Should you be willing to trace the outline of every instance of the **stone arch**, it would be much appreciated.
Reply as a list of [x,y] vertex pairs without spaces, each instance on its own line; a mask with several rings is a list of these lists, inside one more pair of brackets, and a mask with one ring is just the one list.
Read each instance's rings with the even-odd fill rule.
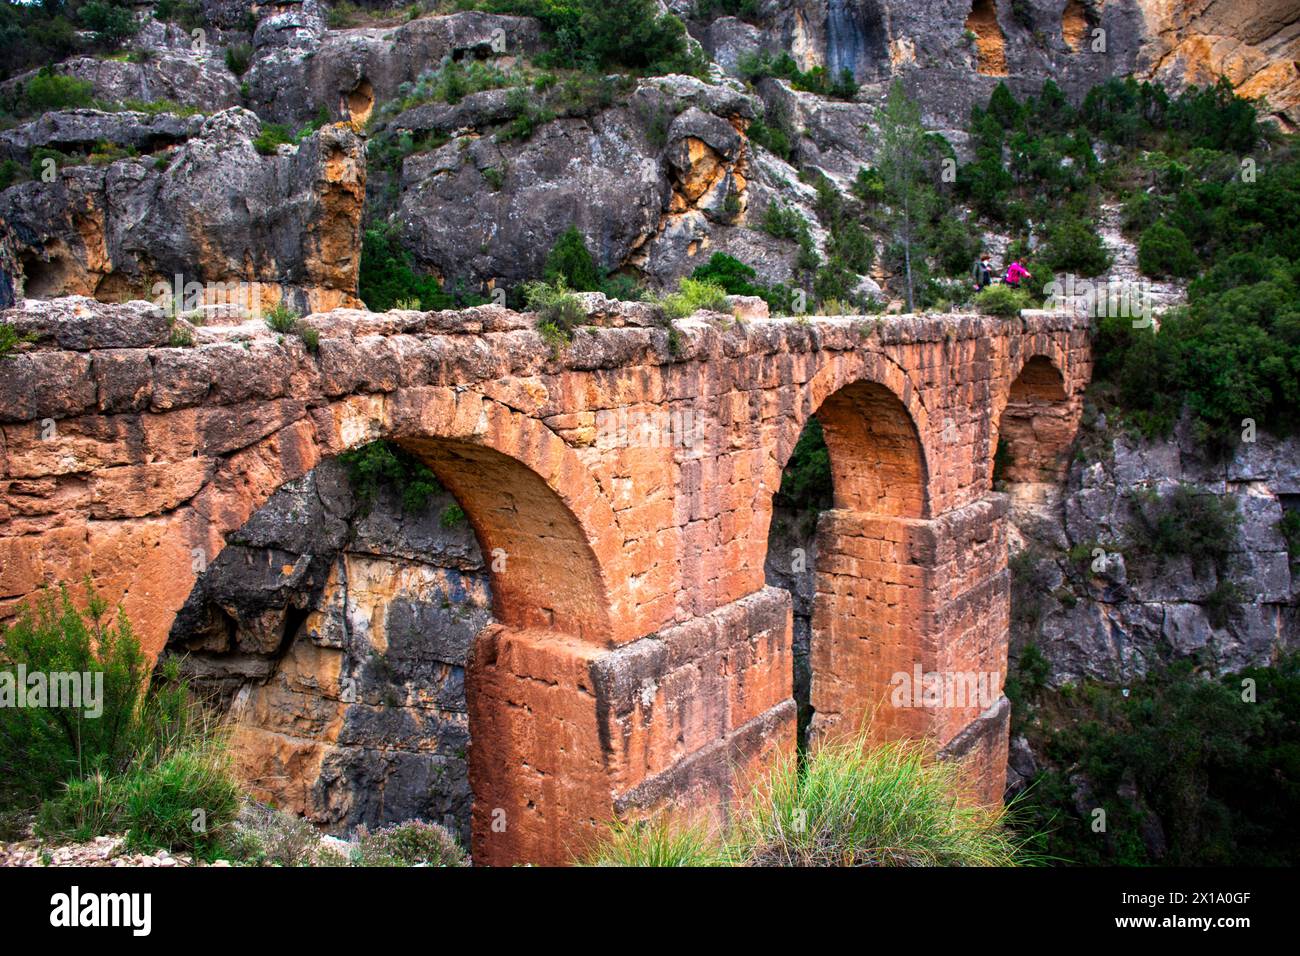
[[[425,461],[461,502],[487,556],[496,548],[506,551],[492,586],[503,593],[501,612],[511,627],[546,626],[597,644],[618,644],[637,637],[611,598],[606,565],[617,560],[619,539],[611,506],[593,477],[570,447],[542,423],[481,395],[444,388],[406,388],[386,396],[356,395],[338,401],[307,419],[299,419],[222,461],[185,514],[194,542],[202,546],[209,563],[221,552],[225,537],[239,528],[285,483],[303,476],[322,460],[378,439],[390,439]],[[504,494],[498,503],[488,487],[474,485],[474,468],[488,469]],[[528,544],[530,534],[562,546],[565,563],[555,562],[556,553]],[[510,557],[512,547],[516,555],[513,570],[537,561],[534,581],[514,577]],[[530,596],[539,602],[536,612],[526,609]]]
[[[887,694],[889,675],[911,663],[922,633],[916,622],[924,610],[912,551],[916,525],[924,523],[930,512],[929,471],[922,437],[927,427],[925,413],[904,371],[881,355],[866,352],[823,368],[804,391],[810,413],[802,425],[815,418],[821,427],[829,459],[833,505],[818,516],[812,541],[797,540],[803,575],[782,573],[779,538],[798,525],[781,516],[769,537],[768,583],[789,588],[794,601],[795,693],[800,712],[800,734],[812,744],[827,735],[855,731],[878,707]],[[788,463],[794,444],[785,442],[779,452],[781,462]],[[882,721],[877,728],[886,736],[893,730]]]
[[990,476],[1013,484],[1057,482],[1063,478],[1068,465],[1068,451],[1074,437],[1077,415],[1067,389],[1066,377],[1050,357],[1036,353],[1023,362],[992,421]]
[[999,76],[1007,76],[1007,66],[1005,50],[1005,37],[998,20],[995,0],[973,0],[970,12],[965,23],[965,29],[974,33],[977,52],[977,69],[980,74]]
[[[810,419],[824,411],[843,426],[838,432],[845,441],[852,442],[853,407],[859,415],[874,407],[879,417],[875,427],[856,440],[864,441],[883,458],[891,457],[888,452],[910,444],[906,437],[909,433],[916,438],[915,452],[916,468],[923,490],[921,514],[928,514],[930,493],[927,437],[930,433],[928,412],[921,400],[921,392],[902,368],[885,356],[874,352],[840,353],[814,375],[803,390],[799,406],[778,435],[768,483],[773,490],[779,486],[781,473],[789,461],[799,438]],[[857,494],[869,494],[870,485],[854,485]],[[840,391],[845,394],[831,401]]]
[[600,643],[609,639],[609,620],[604,575],[580,523],[559,495],[538,474],[515,458],[487,446],[462,441],[428,438],[406,438],[397,444],[425,462],[457,499],[473,528],[491,575],[494,615],[500,624],[519,629],[537,628],[556,631]]
[[[544,764],[557,742],[542,729],[554,718],[541,707],[520,706],[520,693],[563,684],[572,677],[572,658],[614,642],[605,572],[595,552],[614,532],[612,513],[573,451],[544,425],[487,398],[441,389],[408,389],[387,397],[353,395],[317,415],[312,439],[285,458],[282,442],[227,468],[217,483],[242,495],[240,503],[211,496],[206,503],[233,529],[244,528],[285,481],[309,477],[336,454],[384,437],[430,467],[464,513],[483,558],[486,586],[470,584],[493,608],[469,633],[458,630],[461,658],[420,657],[420,640],[443,637],[422,631],[438,613],[437,604],[399,592],[404,580],[428,581],[402,568],[390,596],[364,559],[356,580],[333,566],[316,570],[325,589],[335,588],[333,617],[314,604],[267,617],[264,647],[221,646],[222,628],[173,636],[173,649],[194,654],[200,675],[223,688],[237,715],[236,751],[241,773],[259,796],[327,823],[385,822],[356,816],[383,802],[365,792],[367,786],[408,788],[430,782],[429,756],[412,743],[430,721],[448,730],[464,755],[460,787],[472,794],[474,851],[487,863],[529,857],[546,847],[550,834],[517,815],[539,803],[532,770]],[[299,557],[270,547],[255,577],[279,580],[306,569]],[[512,842],[503,848],[484,843],[497,808],[510,808]],[[403,603],[405,625],[373,600],[354,601],[350,594],[362,590]],[[548,795],[547,817],[579,816],[566,792]],[[462,676],[425,688],[430,672],[448,664],[463,667]],[[589,746],[573,745],[575,759],[600,760],[592,720]],[[449,704],[451,716],[434,714],[435,703]],[[257,475],[273,459],[283,467]],[[250,658],[261,655],[263,667],[250,669]],[[558,723],[576,719],[566,710]],[[587,805],[599,798],[583,792]]]
[[821,424],[830,456],[835,508],[860,513],[922,518],[928,510],[927,470],[920,437],[912,418],[897,397],[886,387],[872,381],[860,381],[841,388],[823,402],[816,414]]

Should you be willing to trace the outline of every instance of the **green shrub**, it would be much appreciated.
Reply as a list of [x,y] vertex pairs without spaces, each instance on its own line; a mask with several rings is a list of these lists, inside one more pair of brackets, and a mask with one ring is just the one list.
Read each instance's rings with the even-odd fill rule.
[[224,848],[240,806],[240,791],[232,775],[224,744],[220,738],[189,744],[167,755],[155,765],[127,775],[123,787],[122,821],[127,827],[127,843],[130,848],[147,852],[160,849],[188,852],[205,859],[214,859]]
[[111,0],[89,0],[79,11],[80,18],[87,28],[92,31],[100,42],[115,46],[139,31],[140,23],[135,19],[132,7],[116,3]]
[[953,217],[943,217],[936,227],[931,238],[931,244],[943,274],[955,278],[967,278],[971,273],[972,266],[982,250],[983,244],[977,232],[967,224]]
[[398,307],[399,301],[418,309],[431,310],[449,308],[455,304],[453,297],[444,293],[436,278],[415,273],[410,255],[401,247],[395,231],[390,225],[367,228],[363,234],[360,269],[358,279],[358,295],[370,310],[378,312],[387,311]]
[[30,339],[19,332],[12,324],[7,322],[0,322],[0,359],[5,359],[12,355],[19,345]]
[[286,125],[277,123],[264,123],[253,141],[254,148],[261,155],[274,155],[280,145],[288,144],[294,142],[294,134]]
[[0,162],[0,193],[18,181],[24,171],[22,165],[15,160],[11,159],[6,159]]
[[648,820],[614,821],[588,859],[580,861],[590,866],[607,867],[704,867],[728,865],[729,859],[723,845],[707,827],[700,824],[675,822],[663,814]]
[[382,488],[392,488],[400,495],[404,508],[411,512],[422,511],[428,504],[430,498],[442,491],[442,486],[429,468],[397,445],[387,441],[379,440],[344,452],[338,456],[347,471],[351,487],[364,512],[372,506]]
[[242,77],[250,67],[253,52],[251,45],[247,43],[237,43],[227,47],[224,58],[227,68],[237,77]]
[[725,289],[707,282],[683,277],[678,284],[678,289],[658,300],[658,304],[666,318],[673,320],[684,318],[702,310],[706,311],[727,312],[726,300],[727,296]]
[[29,674],[90,674],[92,683],[102,679],[102,699],[94,706],[87,698],[92,688],[83,688],[83,706],[0,707],[0,803],[8,805],[39,800],[51,795],[62,782],[101,771],[111,775],[123,769],[135,750],[146,744],[151,716],[140,709],[147,665],[126,617],[109,615],[107,606],[88,585],[84,611],[76,608],[65,588],[45,591],[23,605],[15,622],[3,631],[0,668],[16,680],[20,665]]
[[1072,273],[1081,276],[1096,276],[1106,271],[1111,262],[1111,258],[1099,234],[1094,227],[1077,218],[1062,218],[1052,225],[1047,234],[1044,262],[1053,272]]
[[793,149],[790,131],[786,129],[784,125],[777,123],[770,124],[760,118],[752,121],[746,131],[749,139],[783,159],[789,162]]
[[995,284],[979,292],[974,299],[975,306],[981,313],[1008,318],[1018,316],[1021,310],[1032,307],[1028,294],[1022,289],[1017,289],[1005,284]]
[[654,0],[580,0],[581,13],[579,22],[585,55],[598,67],[607,69],[621,66],[656,74],[669,72],[700,73],[705,65],[691,55],[684,23],[674,15],[661,13]]
[[59,110],[92,106],[93,85],[90,81],[55,73],[48,66],[43,68],[25,84],[23,96],[28,111],[34,113],[49,112]]
[[1147,276],[1188,278],[1195,275],[1199,267],[1199,262],[1190,240],[1180,229],[1161,220],[1157,220],[1142,232],[1138,244],[1138,261],[1141,272]]
[[1021,848],[1004,823],[1002,810],[974,806],[960,800],[961,770],[957,764],[932,760],[920,745],[900,742],[868,747],[864,738],[822,744],[800,762],[794,754],[783,756],[740,820],[738,839],[743,859],[754,865],[783,866],[1010,866],[1019,863]]
[[976,807],[961,799],[961,769],[956,763],[933,760],[920,744],[892,743],[868,747],[863,736],[841,742],[826,742],[802,757],[793,753],[780,756],[771,772],[758,780],[731,830],[715,836],[700,826],[680,826],[661,820],[638,824],[617,824],[587,858],[596,865],[666,866],[1014,866],[1026,859],[1021,842],[1006,825],[1004,810]]
[[556,239],[546,258],[543,270],[543,276],[546,283],[554,286],[561,279],[566,288],[576,291],[596,291],[600,285],[600,277],[595,263],[582,235],[575,226],[571,225]]
[[1131,520],[1127,528],[1129,547],[1135,551],[1152,555],[1163,560],[1186,555],[1197,568],[1212,568],[1223,572],[1235,547],[1240,521],[1234,497],[1201,491],[1189,485],[1181,483],[1163,495],[1155,489],[1136,490],[1130,494]]
[[83,778],[74,778],[67,781],[62,792],[40,805],[36,823],[36,832],[46,838],[59,838],[80,841],[90,840],[100,835],[116,833],[122,829],[125,784],[123,778],[107,775],[102,771],[97,770]]
[[[1295,786],[1296,740],[1300,738],[1300,655],[1288,652],[1272,665],[1215,677],[1189,659],[1160,668],[1121,687],[1086,682],[1069,694],[1048,689],[1034,695],[1035,705],[1017,701],[1012,713],[1054,714],[1049,720],[1027,720],[1022,726],[1036,753],[1046,755],[1046,765],[1020,801],[1018,816],[1032,837],[1035,851],[1064,861],[1088,865],[1241,866],[1295,865],[1300,859],[1300,793]],[[1106,811],[1106,832],[1095,832],[1094,809]],[[1255,688],[1255,700],[1246,700],[1242,694],[1248,678]],[[1091,793],[1086,803],[1079,802],[1080,783]]]
[[525,284],[524,294],[527,307],[538,314],[538,329],[554,350],[571,341],[574,331],[587,322],[587,313],[581,301],[568,288],[563,279],[557,279],[555,283],[536,281]]
[[696,268],[691,275],[692,279],[722,288],[730,295],[761,297],[766,301],[772,314],[789,313],[791,306],[791,291],[782,284],[768,285],[757,280],[755,270],[737,259],[724,253],[713,253],[708,262]]
[[762,224],[762,229],[769,234],[780,239],[798,240],[809,231],[807,221],[796,208],[783,206],[778,200],[773,200],[766,207]]
[[445,828],[437,824],[414,820],[388,826],[372,832],[359,827],[358,844],[353,860],[354,865],[368,867],[408,867],[412,866],[457,867],[467,865],[466,856],[453,835]]
[[309,353],[315,353],[319,350],[320,335],[319,330],[307,324],[297,312],[281,302],[267,310],[264,320],[269,329],[283,335],[294,335],[300,339]]
[[859,89],[851,70],[842,69],[838,76],[832,77],[823,66],[815,66],[806,71],[800,70],[794,58],[787,51],[777,55],[758,51],[743,54],[738,62],[738,69],[742,77],[752,83],[768,77],[777,77],[786,80],[796,89],[834,98],[850,100],[856,97]]

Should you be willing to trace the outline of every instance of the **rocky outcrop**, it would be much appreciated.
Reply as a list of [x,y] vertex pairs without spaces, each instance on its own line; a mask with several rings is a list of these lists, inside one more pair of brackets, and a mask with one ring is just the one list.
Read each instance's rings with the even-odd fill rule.
[[152,114],[137,112],[106,112],[89,109],[77,109],[43,114],[31,122],[0,132],[0,158],[13,160],[25,166],[30,162],[36,150],[43,148],[70,154],[88,154],[104,143],[145,153],[152,153],[178,145],[201,134],[205,118],[198,115],[183,116],[170,113]]
[[[1051,687],[1090,678],[1118,684],[1138,678],[1173,658],[1193,656],[1217,673],[1270,664],[1279,650],[1300,645],[1300,610],[1296,579],[1279,525],[1285,511],[1300,504],[1300,442],[1259,435],[1255,443],[1243,443],[1226,463],[1211,460],[1185,423],[1170,440],[1146,441],[1109,430],[1103,416],[1085,431],[1084,452],[1073,462],[1065,488],[1011,484],[1012,518],[1019,531],[1012,548],[1021,551],[1013,621],[1013,656],[1032,642],[1049,662]],[[1207,495],[1230,499],[1240,517],[1240,528],[1222,568],[1181,555],[1161,560],[1146,552],[1144,538],[1134,530],[1134,495],[1149,489],[1166,495],[1181,483]]]
[[[149,52],[137,60],[103,59],[92,57],[76,57],[57,65],[57,72],[89,82],[94,99],[103,103],[152,102],[166,101],[208,112],[215,112],[240,104],[239,81],[225,65],[220,50],[208,46],[201,54],[186,47],[182,49],[144,48]],[[0,83],[0,93],[7,93],[29,80],[34,71]]]
[[471,800],[466,759],[469,736],[463,675],[472,639],[491,619],[487,576],[470,526],[449,494],[437,493],[421,506],[407,507],[394,487],[382,487],[372,504],[358,502],[342,464],[330,460],[280,490],[244,525],[200,578],[173,626],[167,653],[177,655],[190,682],[231,710],[239,771],[254,795],[338,832],[418,817],[448,824],[468,842]]
[[[776,241],[752,228],[754,204],[760,210],[780,192],[795,194],[793,205],[809,204],[814,191],[798,187],[795,171],[756,148],[745,132],[761,108],[755,98],[728,84],[714,85],[684,76],[644,80],[622,102],[582,116],[561,117],[542,124],[526,140],[500,135],[502,123],[518,112],[507,91],[493,90],[469,96],[456,105],[434,104],[406,110],[383,127],[406,135],[452,134],[451,140],[431,151],[414,153],[401,162],[394,219],[418,263],[451,285],[511,284],[537,276],[554,239],[570,225],[577,225],[599,265],[608,270],[633,267],[658,284],[667,284],[701,264],[713,251],[729,251],[763,268],[766,276],[787,277],[796,251],[792,243]],[[385,188],[377,181],[371,196]]]
[[279,122],[302,123],[316,116],[322,107],[333,117],[364,124],[375,105],[396,98],[403,83],[410,83],[448,59],[499,57],[507,64],[517,57],[536,52],[540,47],[540,27],[535,19],[470,12],[418,19],[396,27],[326,31],[314,0],[305,4],[282,4],[283,11],[260,20],[254,39],[256,53],[247,77],[250,103],[262,116]]
[[59,136],[76,138],[111,124],[117,137],[155,146],[173,133],[193,136],[173,149],[101,165],[64,166],[51,183],[39,180],[17,184],[0,195],[0,217],[8,222],[15,237],[24,295],[43,298],[70,294],[158,300],[155,283],[205,286],[199,298],[210,301],[210,284],[257,284],[253,308],[284,301],[300,309],[316,310],[355,304],[365,169],[360,138],[346,125],[326,126],[297,145],[280,147],[276,155],[262,156],[252,144],[260,126],[255,116],[237,107],[203,120],[196,130],[189,120],[146,118],[138,114],[85,114],[48,118],[10,133],[4,143],[16,152]]
[[1146,0],[1142,4],[1146,18],[1147,38],[1143,49],[1145,74],[1175,87],[1192,83],[1204,85],[1213,83],[1225,74],[1243,96],[1266,98],[1273,116],[1292,131],[1300,126],[1300,8],[1288,0],[1192,0],[1183,4]]

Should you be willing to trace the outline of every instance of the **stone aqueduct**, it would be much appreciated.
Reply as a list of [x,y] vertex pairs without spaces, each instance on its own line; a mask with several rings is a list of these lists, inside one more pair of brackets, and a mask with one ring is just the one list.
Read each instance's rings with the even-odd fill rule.
[[[1062,474],[1091,366],[1086,317],[1034,311],[1012,320],[966,315],[732,320],[704,313],[678,323],[678,337],[611,307],[558,354],[533,330],[533,318],[490,306],[456,313],[338,311],[306,320],[322,332],[318,352],[250,325],[200,330],[195,348],[168,347],[168,322],[155,307],[63,299],[12,310],[3,317],[34,335],[35,344],[0,363],[0,617],[45,583],[91,577],[105,598],[123,605],[149,653],[157,656],[203,565],[276,489],[341,451],[385,437],[423,459],[461,503],[492,566],[493,623],[476,639],[467,673],[475,861],[566,863],[610,817],[670,809],[726,813],[752,773],[795,742],[790,594],[764,585],[772,497],[803,426],[817,414],[833,461],[834,507],[820,518],[811,658],[815,736],[856,729],[867,714],[871,738],[924,737],[968,767],[973,794],[988,801],[1001,797],[1010,707],[1000,693],[1008,642],[1007,495],[992,491],[993,456],[1001,429],[1010,480],[1043,481]],[[994,705],[892,707],[891,674],[997,672]],[[313,743],[265,726],[245,729],[244,743],[266,734],[287,774]],[[338,666],[323,649],[314,673],[287,675],[340,697]]]

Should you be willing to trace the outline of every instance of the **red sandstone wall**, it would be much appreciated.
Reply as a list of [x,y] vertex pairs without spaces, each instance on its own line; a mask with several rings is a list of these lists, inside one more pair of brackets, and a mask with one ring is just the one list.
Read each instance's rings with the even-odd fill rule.
[[[480,641],[473,674],[475,854],[485,860],[565,860],[586,831],[616,812],[727,804],[743,775],[793,740],[788,617],[760,601],[772,495],[804,423],[826,403],[843,426],[835,470],[854,513],[828,515],[822,575],[820,711],[846,718],[881,698],[881,681],[919,661],[927,669],[1005,669],[1007,597],[1001,504],[989,494],[995,425],[1028,358],[1041,354],[1062,373],[1069,422],[1090,371],[1085,319],[1036,313],[1010,321],[965,315],[715,324],[703,317],[678,322],[683,348],[674,355],[661,328],[624,327],[583,334],[557,358],[524,317],[495,308],[400,317],[341,311],[307,320],[322,331],[319,354],[308,354],[294,337],[223,341],[221,330],[204,330],[197,348],[166,348],[167,324],[141,310],[66,299],[4,314],[41,342],[6,362],[0,382],[0,619],[43,583],[90,575],[107,600],[123,603],[151,653],[157,653],[200,568],[272,493],[328,456],[382,436],[400,441],[427,460],[464,501],[487,558],[498,548],[508,558],[492,575],[501,629]],[[878,713],[882,733],[929,733],[950,744],[979,713],[969,708]],[[997,790],[997,730],[980,737],[983,794]],[[618,424],[641,411],[652,418],[651,436]],[[877,417],[853,440],[854,412]],[[490,827],[496,809],[506,811],[504,836]]]

